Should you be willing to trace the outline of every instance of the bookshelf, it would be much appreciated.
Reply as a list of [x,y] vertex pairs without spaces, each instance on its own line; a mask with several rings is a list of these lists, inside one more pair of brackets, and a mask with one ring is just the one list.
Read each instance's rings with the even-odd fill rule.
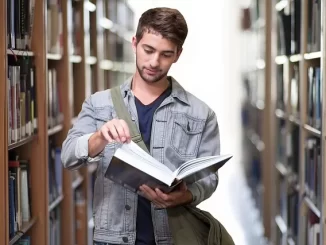
[[95,164],[73,171],[63,169],[60,159],[61,145],[78,114],[85,98],[95,91],[105,89],[122,82],[132,73],[133,55],[131,48],[131,38],[134,30],[133,11],[124,0],[63,0],[53,1],[31,0],[19,0],[19,5],[14,5],[13,1],[5,0],[0,2],[0,33],[4,37],[0,42],[0,54],[4,57],[0,61],[1,72],[0,79],[0,106],[5,110],[0,125],[2,131],[0,145],[2,151],[0,163],[0,194],[4,201],[0,203],[0,244],[18,244],[19,241],[28,240],[28,244],[53,245],[65,244],[78,245],[92,244],[93,223],[92,218],[92,206],[93,184],[97,169]]
[[[265,19],[260,23],[264,28],[265,35],[268,39],[261,47],[266,55],[264,59],[264,72],[265,78],[259,81],[265,86],[263,117],[270,121],[269,125],[264,125],[265,138],[261,137],[263,142],[269,141],[259,153],[251,151],[246,157],[246,170],[249,183],[253,183],[252,179],[257,180],[251,186],[253,190],[257,189],[258,182],[262,191],[256,195],[258,206],[262,214],[266,237],[274,244],[286,245],[290,244],[307,245],[321,245],[326,243],[326,228],[324,224],[326,207],[325,196],[326,175],[324,150],[325,142],[325,80],[325,49],[326,35],[322,30],[325,26],[325,1],[293,0],[267,1],[260,1],[265,7]],[[243,133],[256,132],[254,118],[260,118],[261,110],[253,109],[252,103],[248,103],[250,96],[258,96],[254,86],[247,86],[257,83],[257,69],[249,69],[244,66],[243,80],[248,92],[243,102]],[[249,9],[244,9],[248,14],[242,19],[251,25],[243,25],[243,35],[252,35],[257,32],[256,4],[252,4]],[[269,202],[264,202],[266,193],[270,196]],[[268,177],[264,174],[264,169],[268,169]],[[248,42],[249,48],[255,48]]]

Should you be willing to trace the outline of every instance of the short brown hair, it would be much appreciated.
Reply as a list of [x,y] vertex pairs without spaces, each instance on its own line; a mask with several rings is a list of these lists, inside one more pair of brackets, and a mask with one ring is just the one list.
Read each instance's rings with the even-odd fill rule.
[[167,39],[171,41],[177,45],[179,51],[183,45],[188,33],[188,29],[187,24],[184,17],[178,10],[164,7],[159,8],[153,8],[148,10],[143,13],[139,20],[136,35],[137,43],[141,40],[145,31],[154,33],[158,33],[162,35],[162,37]]

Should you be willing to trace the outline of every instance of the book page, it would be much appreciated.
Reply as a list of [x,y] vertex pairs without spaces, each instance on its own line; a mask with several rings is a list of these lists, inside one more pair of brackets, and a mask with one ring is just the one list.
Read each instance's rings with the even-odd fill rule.
[[122,150],[136,157],[141,159],[148,164],[165,172],[169,174],[172,174],[172,171],[165,165],[161,163],[154,158],[145,151],[134,142],[132,140],[130,143],[126,143],[121,146],[121,150]]
[[179,168],[175,170],[175,176],[176,176],[187,169],[191,166],[193,166],[197,164],[197,163],[201,164],[206,161],[213,158],[214,158],[215,160],[216,156],[205,156],[207,157],[196,158],[188,161],[182,164]]
[[181,165],[174,173],[174,174],[178,180],[182,179],[200,171],[208,168],[212,166],[215,166],[216,171],[226,163],[226,162],[233,156],[228,154],[226,155],[214,156],[204,157],[196,159],[191,160]]

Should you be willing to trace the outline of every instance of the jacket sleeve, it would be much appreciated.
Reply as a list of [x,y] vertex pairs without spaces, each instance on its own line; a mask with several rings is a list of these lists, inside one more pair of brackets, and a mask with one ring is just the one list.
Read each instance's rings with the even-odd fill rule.
[[80,112],[76,121],[72,128],[68,132],[68,134],[62,145],[61,161],[64,167],[70,169],[76,169],[90,162],[98,161],[102,156],[102,152],[94,158],[88,157],[88,141],[91,136],[96,130],[96,121],[94,115],[94,111],[91,100],[91,97],[88,97],[83,103],[81,112]]
[[[217,120],[216,115],[213,110],[211,111],[205,125],[197,157],[209,156],[214,155],[220,155],[220,140],[219,129]],[[218,172],[208,175],[208,176],[196,181],[188,186],[188,191],[189,189],[193,196],[193,201],[191,205],[195,206],[199,204],[208,198],[213,194],[217,187],[218,183]]]

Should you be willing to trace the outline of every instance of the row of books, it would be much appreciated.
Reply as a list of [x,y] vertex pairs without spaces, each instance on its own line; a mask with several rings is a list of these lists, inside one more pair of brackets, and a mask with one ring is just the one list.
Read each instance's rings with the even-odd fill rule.
[[[291,75],[290,84],[286,83],[284,79],[284,70],[282,65],[277,66],[277,96],[276,105],[277,109],[282,109],[280,110],[286,111],[286,107],[289,102],[290,104],[290,111],[291,115],[298,119],[299,117],[300,104],[299,102],[300,94],[299,71],[299,67],[298,63],[295,63],[290,66],[291,71]],[[288,95],[290,95],[290,98],[288,98]],[[290,94],[289,92],[290,89]]]
[[58,207],[50,212],[49,217],[49,245],[61,245],[61,208],[59,205]]
[[133,30],[134,28],[133,23],[134,25],[134,13],[130,6],[124,1],[122,0],[100,0],[102,1],[97,1],[97,11],[101,11],[100,15],[111,20],[113,23],[117,24],[126,30]]
[[63,26],[62,5],[61,0],[47,0],[47,45],[47,52],[52,53],[58,54],[62,54],[63,48],[62,37],[63,39]]
[[34,19],[35,0],[7,0],[7,38],[8,48],[19,50],[30,50],[31,46],[31,41]]
[[8,186],[9,202],[9,238],[14,237],[18,232],[22,230],[23,224],[30,221],[32,216],[30,206],[31,208],[31,199],[30,180],[30,176],[29,161],[24,159],[20,159],[18,154],[11,152],[9,156],[9,182]]
[[320,39],[321,32],[321,0],[309,0],[311,1],[307,1],[308,7],[308,29],[307,48],[307,52],[313,52],[320,51],[321,49],[321,37]]
[[99,32],[100,47],[103,47],[103,52],[100,54],[103,55],[102,59],[105,59],[117,61],[124,61],[133,62],[133,53],[131,49],[131,36],[129,35],[134,29],[134,14],[132,10],[125,1],[117,0],[110,0],[108,1],[98,1],[96,4],[97,10],[97,14],[99,17],[99,24],[106,28],[101,32],[103,33]]
[[300,84],[299,75],[300,75],[299,71],[299,67],[298,63],[294,63],[292,67],[292,75],[290,83],[291,89],[290,87],[291,94],[290,92],[291,99],[290,97],[291,109],[291,113],[295,118],[299,118],[300,106],[299,100],[300,96]]
[[320,211],[321,207],[322,189],[321,191],[322,183],[322,169],[321,152],[320,139],[313,137],[315,138],[308,138],[305,143],[305,162],[304,166],[305,178],[305,190],[306,194],[313,202]]
[[87,233],[86,227],[83,225],[79,225],[82,224],[88,224],[87,215],[85,215],[86,200],[85,198],[82,190],[78,188],[74,193],[74,208],[75,214],[74,212],[75,218],[75,244],[84,244],[85,233]]
[[[301,47],[301,16],[302,12],[301,0],[291,0],[287,2],[287,6],[282,10],[278,12],[277,17],[277,25],[278,35],[277,39],[278,43],[278,55],[291,55],[300,53]],[[307,2],[308,13],[307,48],[307,52],[313,52],[320,51],[321,45],[320,46],[321,23],[321,0],[315,0]]]
[[308,76],[307,97],[307,103],[308,101],[307,109],[308,119],[307,123],[317,129],[321,129],[322,113],[322,87],[320,73],[320,67],[309,67],[308,70]]
[[36,98],[35,75],[35,68],[30,66],[27,60],[21,59],[20,61],[13,64],[9,64],[8,69],[8,77],[7,81],[8,87],[8,143],[14,143],[34,134],[37,129],[37,121]]
[[49,142],[49,156],[48,171],[49,177],[48,175],[49,187],[49,204],[50,204],[56,200],[57,198],[63,194],[62,182],[63,180],[63,173],[61,159],[61,149],[60,147],[56,147],[50,137]]
[[81,4],[82,2],[74,0],[72,0],[69,5],[68,7],[69,15],[67,16],[71,16],[71,19],[68,19],[68,32],[71,37],[70,42],[70,55],[81,55],[81,45],[80,34],[82,26],[82,24],[80,8],[78,8],[78,4]]
[[[279,244],[284,244],[285,241],[291,241],[294,243],[285,243],[288,244],[297,244],[302,241],[299,241],[299,221],[301,216],[300,211],[300,206],[302,202],[300,201],[299,194],[296,190],[289,190],[289,188],[286,188],[286,184],[282,184],[288,180],[283,179],[281,182],[280,189],[279,203],[281,222],[284,222],[285,227],[279,225],[284,225],[279,223],[278,224],[278,238]],[[321,240],[320,239],[320,221],[317,215],[310,210],[308,210],[307,216],[303,216],[303,223],[302,223],[304,234],[305,241],[301,244],[312,245],[319,245]],[[287,230],[281,230],[285,228]]]
[[320,220],[318,216],[316,214],[309,210],[307,215],[305,218],[305,240],[303,244],[312,245],[317,245],[321,244],[321,231]]
[[289,180],[283,176],[281,176],[279,180],[280,185],[279,186],[279,213],[287,228],[287,235],[292,237],[293,241],[297,241],[298,237],[299,221],[299,193],[295,187],[295,182],[289,184]]
[[51,68],[49,69],[48,70],[48,87],[47,85],[48,91],[48,128],[52,128],[62,123],[64,118],[63,113],[61,101],[61,92],[60,87],[58,82],[57,73],[56,69],[52,68]]
[[[320,66],[310,66],[307,71],[308,75],[307,76],[308,80],[307,89],[307,124],[317,129],[321,130],[322,116],[322,86],[320,76]],[[300,108],[299,101],[300,93],[299,70],[298,64],[294,64],[292,67],[292,77],[290,81],[290,87],[284,81],[283,66],[277,66],[277,98],[276,105],[278,109],[285,111],[288,100],[288,89],[290,89],[290,95],[291,97],[289,101],[291,109],[291,115],[295,116],[295,118],[299,118]]]
[[277,49],[278,55],[291,55],[300,53],[301,43],[300,34],[301,36],[301,0],[292,0],[287,2],[287,6],[282,10],[278,12],[277,17],[277,27],[278,33],[277,38],[278,46],[277,44],[278,50]]

